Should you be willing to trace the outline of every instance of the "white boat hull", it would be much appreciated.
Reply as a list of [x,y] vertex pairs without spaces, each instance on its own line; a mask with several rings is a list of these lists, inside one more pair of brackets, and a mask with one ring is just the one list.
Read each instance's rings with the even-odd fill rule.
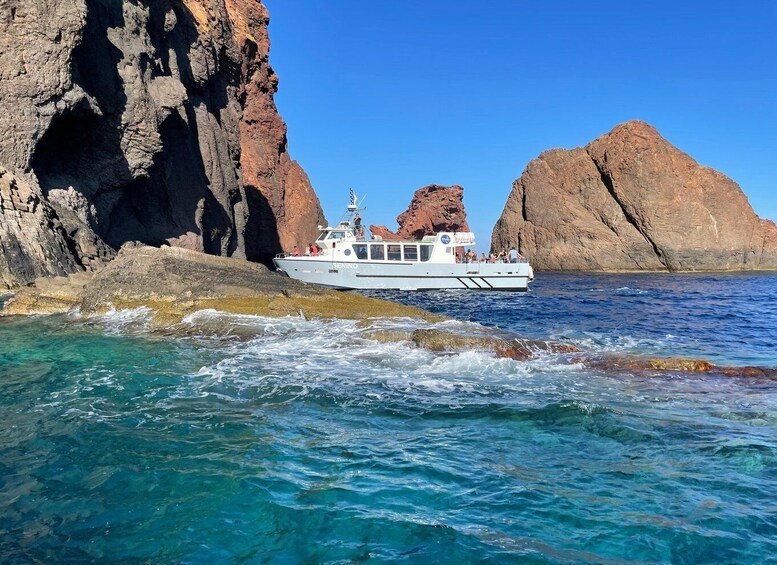
[[336,261],[323,257],[288,257],[274,259],[275,265],[293,279],[337,289],[348,289],[369,290],[373,289],[410,290],[461,289],[484,290],[525,291],[532,276],[530,265],[526,263],[457,263],[443,264],[418,262],[360,261]]

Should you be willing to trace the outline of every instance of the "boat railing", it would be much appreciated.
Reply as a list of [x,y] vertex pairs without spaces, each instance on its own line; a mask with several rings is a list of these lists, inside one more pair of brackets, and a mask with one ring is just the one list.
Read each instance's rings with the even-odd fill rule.
[[507,259],[500,258],[492,260],[488,258],[484,260],[480,258],[472,261],[467,261],[465,260],[460,262],[471,264],[515,264],[520,263],[524,264],[529,263],[529,258],[521,257],[514,261]]
[[277,253],[275,256],[276,259],[295,258],[304,258],[319,257],[328,255],[327,249],[320,251],[317,255],[307,254],[303,253],[297,254],[286,252]]

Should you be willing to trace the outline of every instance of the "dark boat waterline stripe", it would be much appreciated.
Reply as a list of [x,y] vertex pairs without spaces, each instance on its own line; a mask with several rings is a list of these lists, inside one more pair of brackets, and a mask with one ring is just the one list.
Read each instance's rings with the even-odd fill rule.
[[[455,278],[461,281],[462,278],[470,280],[473,280],[473,277],[459,276],[454,274],[436,275],[388,275],[366,274],[356,273],[355,276],[361,278],[417,278],[422,279],[426,278],[441,279],[451,279]],[[480,275],[479,278],[487,283],[486,279],[528,279],[528,275]],[[479,288],[476,282],[476,288]]]

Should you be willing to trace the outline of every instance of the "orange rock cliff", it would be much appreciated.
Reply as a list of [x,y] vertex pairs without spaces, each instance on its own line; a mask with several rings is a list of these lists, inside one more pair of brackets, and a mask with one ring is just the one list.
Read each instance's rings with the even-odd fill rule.
[[664,139],[653,126],[641,121],[632,121],[620,125],[582,148],[548,150],[530,162],[521,176],[514,183],[503,212],[492,233],[492,249],[506,249],[516,246],[540,270],[621,271],[665,271],[777,269],[777,228],[773,222],[758,218],[740,187],[734,181],[719,172],[701,165]]
[[386,239],[419,239],[426,235],[430,235],[442,231],[469,231],[463,203],[463,188],[457,185],[445,186],[432,184],[419,189],[415,193],[407,210],[398,216],[397,220],[399,227],[398,231],[394,232],[381,225],[371,225],[370,230],[373,235],[377,235]]

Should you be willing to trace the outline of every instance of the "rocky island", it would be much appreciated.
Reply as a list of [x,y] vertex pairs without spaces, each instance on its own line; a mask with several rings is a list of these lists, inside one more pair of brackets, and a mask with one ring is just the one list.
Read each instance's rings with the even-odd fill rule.
[[498,250],[516,247],[540,270],[579,271],[728,271],[777,269],[777,225],[757,216],[739,186],[731,179],[713,169],[701,165],[663,138],[654,127],[642,121],[631,121],[620,125],[582,148],[548,150],[530,163],[515,184],[493,232],[492,247]]

